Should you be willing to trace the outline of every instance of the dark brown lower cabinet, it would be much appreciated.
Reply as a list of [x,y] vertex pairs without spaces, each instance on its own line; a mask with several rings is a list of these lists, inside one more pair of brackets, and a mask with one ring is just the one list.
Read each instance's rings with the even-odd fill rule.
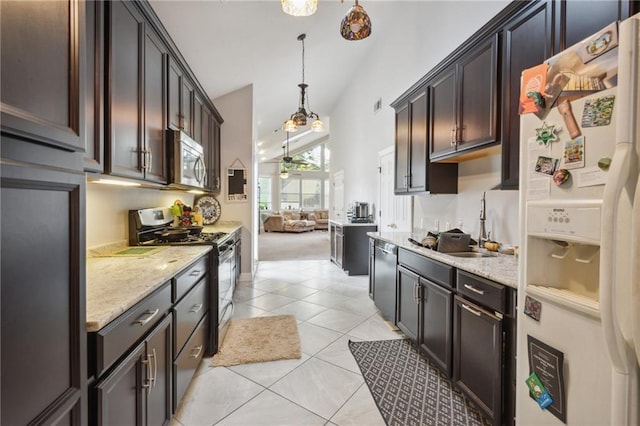
[[405,335],[417,343],[422,351],[449,377],[451,376],[452,330],[451,317],[453,292],[417,274],[403,266],[399,264],[397,279],[398,296],[397,317],[397,325]]
[[418,340],[420,314],[420,301],[419,297],[420,285],[420,279],[418,275],[399,264],[397,276],[397,299],[398,301],[396,313],[396,324],[403,332],[408,337],[414,341]]
[[171,415],[171,378],[172,318],[170,314],[156,326],[123,360],[119,362],[111,372],[95,386],[96,398],[97,424],[102,425],[162,425],[170,421]]
[[[87,425],[85,278],[85,176],[80,173],[68,173],[12,161],[5,162],[3,157],[0,166],[0,212],[1,220],[0,243],[2,250],[0,272],[1,399],[0,404],[0,425],[50,424]],[[55,157],[57,151],[44,148],[38,151],[32,145],[21,140],[18,144],[26,149],[32,148],[35,159],[40,154]],[[2,134],[3,156],[8,153],[5,149],[10,141]]]
[[453,292],[426,279],[421,279],[421,326],[419,340],[420,349],[424,352],[437,364],[447,377],[451,377],[452,369],[452,308]]
[[501,425],[502,393],[503,334],[501,318],[464,298],[456,295],[454,300],[453,367],[453,382],[462,392],[486,414],[490,416],[495,426]]

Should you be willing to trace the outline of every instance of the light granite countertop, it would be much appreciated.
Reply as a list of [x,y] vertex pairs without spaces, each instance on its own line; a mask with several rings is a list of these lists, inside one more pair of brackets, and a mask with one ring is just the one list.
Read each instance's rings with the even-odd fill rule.
[[[186,267],[212,249],[211,245],[179,246],[154,246],[154,253],[139,255],[115,256],[111,255],[128,247],[125,240],[89,249],[87,253],[87,270],[86,274],[87,288],[86,304],[87,331],[91,332],[99,330],[165,283]],[[203,227],[203,232],[223,232],[230,234],[242,228],[242,223],[237,221],[223,221]]]
[[515,256],[496,253],[497,257],[473,258],[461,258],[455,257],[429,249],[418,246],[409,242],[408,239],[413,234],[406,232],[369,232],[366,234],[373,238],[382,240],[396,245],[427,257],[455,267],[461,270],[475,274],[507,286],[517,289],[518,277],[518,260]]
[[86,300],[87,332],[93,332],[102,328],[170,279],[183,269],[202,256],[212,250],[212,245],[201,245],[197,246],[163,246],[150,255],[114,257],[89,257],[86,262],[86,294]]

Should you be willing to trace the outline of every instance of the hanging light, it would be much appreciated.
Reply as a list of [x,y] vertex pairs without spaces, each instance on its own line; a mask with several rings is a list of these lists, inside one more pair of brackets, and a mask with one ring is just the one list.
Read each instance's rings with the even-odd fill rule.
[[286,179],[290,176],[289,175],[286,169],[282,169],[280,174],[280,178],[282,179]]
[[300,103],[297,111],[292,114],[289,119],[284,122],[283,129],[288,132],[296,132],[300,126],[305,126],[307,123],[307,119],[312,119],[312,130],[318,132],[324,130],[324,125],[317,114],[310,110],[307,112],[305,105],[305,98],[308,85],[304,83],[304,41],[306,37],[306,34],[302,33],[296,39],[302,42],[302,83],[298,84],[300,91]]
[[350,41],[360,40],[368,37],[371,33],[371,21],[365,10],[358,4],[358,0],[355,0],[355,5],[351,7],[343,19],[341,23],[340,31],[343,38]]
[[281,0],[282,9],[286,13],[293,16],[309,16],[314,14],[317,10],[317,0]]

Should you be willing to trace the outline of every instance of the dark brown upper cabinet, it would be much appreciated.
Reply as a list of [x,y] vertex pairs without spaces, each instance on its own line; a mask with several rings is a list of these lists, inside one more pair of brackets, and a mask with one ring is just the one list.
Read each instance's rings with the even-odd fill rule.
[[0,2],[1,31],[0,44],[0,104],[2,131],[20,138],[72,151],[84,151],[87,134],[85,103],[86,79],[87,41],[85,30],[85,2],[77,0],[49,2]]
[[520,124],[519,103],[521,74],[523,70],[530,68],[541,63],[551,55],[552,43],[553,9],[551,1],[540,1],[531,4],[507,22],[502,30],[503,37],[502,92],[502,189],[518,189],[519,185]]
[[619,20],[623,20],[640,11],[640,2],[627,0],[607,1],[566,0],[566,1],[555,1],[555,12],[558,17],[555,27],[554,54],[573,45],[594,34],[613,22]]
[[108,72],[109,84],[107,96],[107,140],[106,171],[111,174],[130,178],[143,179],[159,183],[167,183],[166,146],[165,139],[166,121],[166,50],[151,26],[147,24],[143,16],[133,3],[114,1],[106,4],[109,22],[108,37],[108,49],[109,63]]
[[207,164],[207,170],[205,188],[211,192],[220,192],[220,126],[216,120],[213,112],[204,104],[201,109],[201,131],[200,135],[201,139],[200,143],[203,145],[205,160]]
[[430,112],[430,160],[435,161],[453,157],[464,151],[499,142],[498,133],[498,52],[499,36],[496,34],[471,49],[441,74],[435,76],[431,85]]
[[429,164],[427,152],[428,142],[428,92],[426,87],[418,90],[403,102],[395,105],[396,113],[395,160],[395,193],[400,195],[429,191],[433,193],[457,193],[457,164]]
[[[182,131],[200,142],[200,140],[195,138],[195,134],[201,133],[200,128],[196,129],[195,124],[196,117],[195,104],[195,91],[194,84],[182,69],[178,62],[172,56],[169,60],[168,92],[168,122],[171,129]],[[197,120],[200,121],[199,115]]]

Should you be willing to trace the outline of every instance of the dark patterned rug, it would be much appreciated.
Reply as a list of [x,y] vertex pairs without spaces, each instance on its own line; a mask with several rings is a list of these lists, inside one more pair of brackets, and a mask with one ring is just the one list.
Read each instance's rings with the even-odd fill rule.
[[458,391],[452,387],[451,383],[429,360],[422,356],[409,339],[349,342],[349,347],[359,367],[387,426],[405,425],[480,426],[491,425],[489,421],[483,418],[475,407]]

